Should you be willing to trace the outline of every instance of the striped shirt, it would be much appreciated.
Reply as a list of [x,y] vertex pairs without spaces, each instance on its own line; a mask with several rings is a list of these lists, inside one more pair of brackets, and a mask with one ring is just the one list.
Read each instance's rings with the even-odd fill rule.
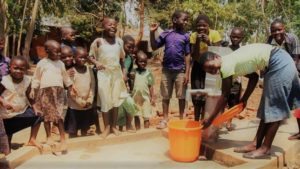
[[251,44],[249,45],[243,46],[241,47],[237,50],[229,54],[222,57],[221,70],[220,68],[222,78],[226,78],[232,76],[235,78],[239,76],[243,76],[257,71],[260,70],[264,70],[268,65],[269,60],[271,52],[274,47],[270,45],[266,44]]

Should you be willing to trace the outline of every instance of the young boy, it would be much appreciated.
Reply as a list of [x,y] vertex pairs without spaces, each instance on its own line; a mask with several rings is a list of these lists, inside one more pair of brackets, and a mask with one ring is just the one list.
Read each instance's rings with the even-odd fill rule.
[[[285,31],[285,27],[284,22],[278,19],[275,19],[271,24],[270,28],[271,32],[271,34],[268,39],[267,43],[273,45],[278,46],[287,51],[294,60],[297,67],[299,73],[300,67],[299,59],[300,55],[300,46],[298,37],[295,34],[291,33],[286,33]],[[299,132],[293,135],[288,138],[290,140],[300,139],[300,120],[298,117],[297,120]]]
[[73,28],[69,27],[64,27],[62,28],[61,29],[61,36],[62,38],[61,47],[67,46],[71,47],[71,48],[74,54],[76,50],[75,39],[75,30]]
[[151,46],[153,50],[155,50],[163,46],[165,46],[163,61],[162,75],[161,86],[161,94],[163,98],[162,105],[163,109],[164,119],[158,124],[157,129],[163,129],[167,127],[168,116],[170,99],[172,95],[173,90],[173,86],[175,85],[176,93],[179,103],[179,108],[180,118],[182,120],[185,106],[185,96],[187,85],[189,81],[190,69],[190,52],[189,35],[183,31],[188,21],[188,14],[183,11],[176,10],[172,16],[173,29],[165,31],[161,33],[158,39],[155,39],[155,32],[158,28],[158,24],[152,24],[150,30],[150,36]]
[[28,127],[31,127],[31,131],[30,138],[27,145],[31,146],[35,146],[41,150],[42,149],[42,145],[36,141],[36,137],[42,120],[40,116],[37,116],[31,107],[29,103],[33,104],[33,100],[28,99],[28,95],[30,91],[31,78],[25,75],[25,73],[28,67],[26,59],[23,57],[14,57],[11,62],[10,69],[10,75],[4,76],[1,82],[0,87],[0,117],[3,118],[3,121],[10,145],[14,133],[15,133]]
[[[241,77],[237,77],[233,79],[232,88],[231,86],[230,94],[228,100],[228,105],[230,109],[232,107],[239,103],[241,92],[242,86],[241,81]],[[238,27],[234,27],[231,32],[230,36],[231,44],[228,46],[234,51],[240,48],[240,44],[242,41],[244,37],[244,31],[242,28]],[[233,126],[232,125],[231,120],[229,120],[226,125],[227,130],[229,131],[233,130]]]
[[268,158],[270,154],[271,147],[277,131],[282,121],[290,116],[290,112],[291,108],[300,108],[300,82],[299,82],[297,70],[293,61],[289,54],[283,50],[267,44],[250,44],[242,47],[228,55],[221,57],[213,53],[206,53],[201,59],[201,63],[205,71],[212,74],[220,74],[222,78],[222,94],[211,116],[203,122],[205,128],[210,125],[220,110],[221,110],[225,107],[232,83],[232,78],[239,76],[245,76],[249,79],[247,87],[240,101],[246,107],[247,100],[255,89],[258,79],[258,75],[255,71],[265,70],[264,81],[264,88],[257,113],[257,117],[261,119],[256,135],[256,140],[245,146],[241,147],[235,149],[235,152],[245,153],[242,157],[255,159]]

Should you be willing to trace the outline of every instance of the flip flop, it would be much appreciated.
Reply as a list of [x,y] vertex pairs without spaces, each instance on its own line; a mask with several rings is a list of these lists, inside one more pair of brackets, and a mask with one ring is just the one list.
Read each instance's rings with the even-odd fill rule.
[[243,158],[254,159],[270,159],[271,157],[270,158],[271,153],[269,152],[262,154],[256,154],[252,152],[247,153],[243,154]]

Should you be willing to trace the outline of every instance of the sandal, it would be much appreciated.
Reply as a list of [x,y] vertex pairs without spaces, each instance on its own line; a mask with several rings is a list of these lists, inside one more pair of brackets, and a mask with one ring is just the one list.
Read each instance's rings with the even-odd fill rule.
[[165,120],[161,120],[157,126],[155,127],[158,129],[163,129],[167,128],[167,121]]

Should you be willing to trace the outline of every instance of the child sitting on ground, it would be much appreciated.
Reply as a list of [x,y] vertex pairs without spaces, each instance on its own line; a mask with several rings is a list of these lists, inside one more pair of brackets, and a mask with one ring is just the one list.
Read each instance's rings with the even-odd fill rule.
[[150,117],[152,117],[152,108],[155,104],[154,89],[154,78],[152,72],[148,69],[147,68],[147,56],[144,52],[140,51],[137,54],[136,62],[137,66],[138,67],[134,70],[135,74],[134,86],[133,89],[132,96],[135,102],[139,109],[138,113],[140,113],[138,115],[143,117],[144,121],[144,128],[149,128],[150,124],[150,120],[149,122]]
[[[231,108],[239,103],[240,99],[241,93],[242,88],[241,77],[237,77],[233,79],[233,83],[231,88],[228,100],[228,107]],[[238,27],[234,27],[231,32],[230,36],[231,44],[228,46],[234,51],[240,48],[240,44],[242,41],[244,37],[244,31],[242,28]],[[228,131],[230,131],[234,129],[231,122],[233,121],[231,120],[230,120],[226,123],[226,127]]]
[[87,51],[81,47],[77,47],[75,54],[75,63],[73,69],[75,73],[71,78],[73,82],[73,87],[75,91],[75,95],[68,95],[68,107],[67,114],[65,120],[65,128],[70,137],[76,137],[79,129],[81,132],[81,136],[86,136],[88,130],[90,126],[93,121],[93,110],[94,112],[93,104],[95,84],[95,80],[93,70],[89,67],[84,64],[86,63]]
[[[191,74],[191,88],[194,89],[204,89],[205,87],[205,83],[206,73],[200,65],[199,62],[200,57],[201,59],[201,54],[202,54],[208,51],[208,46],[220,46],[221,41],[221,37],[219,33],[215,30],[210,29],[211,22],[207,15],[199,15],[196,20],[195,23],[196,28],[196,32],[193,32],[190,37],[191,49],[191,54],[193,61],[192,69]],[[192,97],[192,101],[194,106],[194,109],[195,121],[199,121],[200,117],[200,113],[201,115],[201,119],[205,118],[204,117],[205,99],[204,97],[196,95]]]
[[35,99],[36,103],[35,107],[37,112],[43,114],[44,120],[44,124],[46,132],[47,139],[47,143],[53,147],[54,143],[51,136],[51,122],[56,123],[58,127],[60,135],[61,146],[61,150],[62,154],[67,154],[67,146],[65,140],[65,136],[63,119],[64,93],[64,86],[68,87],[68,91],[74,93],[72,89],[72,82],[66,71],[64,64],[60,61],[61,47],[59,43],[53,40],[49,40],[45,42],[45,47],[48,57],[43,59],[38,63],[35,71],[33,77],[32,83],[30,97]]
[[[0,95],[1,93],[0,100],[1,105],[0,108],[0,115],[3,121],[8,138],[10,147],[11,149],[11,141],[14,133],[31,126],[31,131],[30,138],[27,145],[32,146],[36,146],[40,150],[42,149],[42,145],[37,142],[36,138],[41,122],[41,117],[36,115],[36,114],[30,106],[30,103],[28,97],[31,87],[30,89],[31,77],[24,75],[27,70],[28,66],[26,59],[22,57],[15,57],[11,60],[10,71],[10,75],[4,76],[1,82],[0,87]],[[32,100],[30,100],[32,105]]]

